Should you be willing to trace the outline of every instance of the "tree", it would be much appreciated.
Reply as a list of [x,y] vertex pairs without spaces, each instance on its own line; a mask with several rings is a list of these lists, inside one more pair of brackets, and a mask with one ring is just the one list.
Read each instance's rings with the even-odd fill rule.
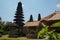
[[0,24],[2,22],[2,18],[0,16]]
[[31,14],[30,17],[29,22],[32,22],[33,20],[33,16]]
[[1,16],[0,19],[0,38],[4,32],[3,27],[4,29],[4,21],[3,23]]
[[41,19],[41,15],[39,13],[38,16],[38,21]]
[[4,29],[4,34],[8,34],[9,30],[10,32],[9,27],[12,23],[13,22],[6,22],[4,25],[3,31]]

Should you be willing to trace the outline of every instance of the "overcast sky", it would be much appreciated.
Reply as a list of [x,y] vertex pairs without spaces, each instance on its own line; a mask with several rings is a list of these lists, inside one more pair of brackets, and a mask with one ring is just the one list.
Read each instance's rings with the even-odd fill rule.
[[23,5],[23,9],[24,19],[25,21],[29,20],[31,13],[33,16],[34,20],[37,20],[38,16],[39,12],[40,13],[42,18],[52,13],[56,10],[60,10],[60,0],[0,0],[0,17],[2,17],[2,20],[5,21],[13,21],[15,14],[17,5],[19,1],[21,1]]

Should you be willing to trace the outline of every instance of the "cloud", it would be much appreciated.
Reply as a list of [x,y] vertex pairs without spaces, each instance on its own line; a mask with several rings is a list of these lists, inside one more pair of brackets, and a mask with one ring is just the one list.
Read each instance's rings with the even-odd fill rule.
[[58,8],[60,8],[60,3],[55,6]]
[[22,4],[22,7],[24,7],[24,4]]

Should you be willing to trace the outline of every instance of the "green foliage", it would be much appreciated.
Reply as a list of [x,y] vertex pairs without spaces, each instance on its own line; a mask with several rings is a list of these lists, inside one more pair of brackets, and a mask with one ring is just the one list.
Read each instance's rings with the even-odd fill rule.
[[60,33],[59,33],[57,34],[56,35],[57,39],[60,40]]
[[8,28],[12,23],[13,22],[6,22],[6,24],[4,26],[4,30],[7,30]]
[[58,22],[57,22],[51,25],[54,27],[60,27],[60,21]]
[[10,24],[11,26],[12,22],[6,22],[6,25],[5,23],[1,21],[0,26],[0,32],[1,34],[5,34],[6,30],[8,32],[7,30]]
[[58,36],[60,36],[56,33],[54,33],[54,30],[52,33],[47,36],[49,36],[51,40],[59,40]]
[[60,40],[60,34],[58,34],[54,32],[55,30],[50,31],[49,32],[48,27],[43,28],[41,31],[38,32],[38,38],[42,38],[43,39],[47,37],[48,35],[50,39],[53,40]]
[[4,32],[3,27],[4,29],[4,24],[2,23],[0,23],[0,34],[2,32],[3,33]]
[[46,33],[47,31],[48,33],[48,27],[43,28],[40,32],[39,30],[37,38],[42,37],[40,38],[44,38],[44,36]]
[[13,23],[11,22],[6,22],[4,25],[3,31],[4,29],[4,34],[7,34],[9,31],[9,26]]
[[51,38],[53,40],[60,40],[60,34],[58,33],[52,33],[54,34],[50,34],[52,35]]

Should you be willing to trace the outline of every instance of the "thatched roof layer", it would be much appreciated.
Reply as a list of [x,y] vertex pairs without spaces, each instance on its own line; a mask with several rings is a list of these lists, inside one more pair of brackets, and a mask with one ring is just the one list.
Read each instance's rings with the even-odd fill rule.
[[49,21],[54,20],[52,21],[56,20],[60,20],[60,11],[56,12],[55,12],[47,16],[42,19],[41,20],[41,21],[46,20],[44,21]]
[[40,22],[41,21],[32,21],[34,22],[29,22],[25,23],[24,27],[33,27],[36,26],[34,27],[39,26]]
[[47,16],[40,20],[42,22],[47,25],[51,25],[53,23],[60,21],[60,11],[56,11],[58,12],[55,12]]

